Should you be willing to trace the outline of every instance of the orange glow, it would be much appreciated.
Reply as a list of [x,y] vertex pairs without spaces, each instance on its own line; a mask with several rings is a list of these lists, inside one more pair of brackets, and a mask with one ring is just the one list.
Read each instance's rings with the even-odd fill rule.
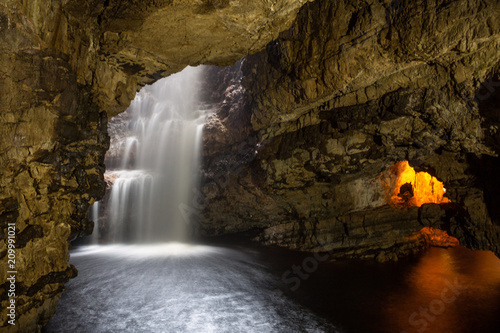
[[411,238],[416,237],[422,239],[428,246],[447,247],[452,247],[460,245],[458,239],[452,236],[448,235],[446,231],[430,227],[425,227],[418,231],[406,237]]
[[444,197],[446,190],[442,182],[439,181],[428,173],[424,172],[417,172],[409,165],[408,161],[401,161],[396,163],[390,168],[389,179],[385,179],[386,189],[386,198],[389,203],[398,207],[408,207],[415,206],[419,207],[426,203],[436,203],[438,204],[451,202],[448,198]]

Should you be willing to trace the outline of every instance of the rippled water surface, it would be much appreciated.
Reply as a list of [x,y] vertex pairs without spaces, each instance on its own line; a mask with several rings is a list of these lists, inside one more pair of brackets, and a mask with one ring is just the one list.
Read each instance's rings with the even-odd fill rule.
[[[161,245],[144,246],[124,245],[82,247],[72,252],[71,261],[79,270],[79,276],[68,283],[67,288],[60,301],[56,315],[46,328],[46,332],[349,332],[500,332],[500,260],[489,252],[472,251],[462,248],[445,249],[431,248],[422,255],[395,263],[381,264],[370,262],[334,262],[322,261],[312,266],[311,255],[278,249],[249,246],[213,246],[170,243]],[[299,270],[299,275],[294,273],[293,267]]]
[[73,253],[71,262],[79,268],[79,276],[67,284],[67,290],[60,301],[56,315],[47,328],[47,332],[262,332],[313,332],[336,331],[332,325],[286,297],[280,289],[280,280],[275,278],[262,264],[255,260],[255,254],[220,247],[180,244],[166,244],[153,246],[96,246],[83,248]]

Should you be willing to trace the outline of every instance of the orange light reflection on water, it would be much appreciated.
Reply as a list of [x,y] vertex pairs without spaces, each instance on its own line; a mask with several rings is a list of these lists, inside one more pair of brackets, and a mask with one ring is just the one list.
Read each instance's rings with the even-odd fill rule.
[[467,321],[481,323],[481,318],[472,318],[470,314],[478,311],[469,311],[479,305],[470,300],[481,299],[481,308],[497,309],[499,301],[496,296],[500,287],[500,261],[493,253],[484,251],[472,251],[462,247],[456,247],[447,249],[437,248],[430,248],[426,254],[420,258],[419,262],[408,271],[405,280],[405,297],[401,300],[401,292],[396,291],[387,297],[387,306],[384,310],[385,317],[394,327],[398,327],[399,332],[465,332],[455,324]]

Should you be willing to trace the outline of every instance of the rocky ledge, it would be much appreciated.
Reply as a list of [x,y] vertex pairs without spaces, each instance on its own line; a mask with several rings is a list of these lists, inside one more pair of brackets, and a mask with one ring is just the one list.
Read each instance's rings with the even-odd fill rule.
[[[475,249],[491,250],[500,256],[500,213],[494,200],[500,181],[494,170],[500,166],[498,103],[500,99],[500,26],[496,19],[500,12],[499,2],[489,1],[478,4],[473,1],[434,2],[433,1],[387,2],[318,1],[306,4],[301,10],[294,25],[259,53],[245,58],[242,66],[240,109],[223,113],[209,124],[206,133],[203,199],[194,216],[199,216],[198,231],[206,236],[250,231],[258,241],[308,251],[332,251],[343,257],[392,258],[409,253],[419,247],[409,235],[428,227],[440,229],[457,238],[462,245]],[[431,203],[415,207],[393,207],[387,199],[382,179],[396,161],[407,161],[418,171],[427,172],[445,184],[448,203]],[[221,133],[229,133],[236,123],[240,132],[248,133],[245,137],[226,135],[224,148],[214,152],[214,143],[221,141]]]

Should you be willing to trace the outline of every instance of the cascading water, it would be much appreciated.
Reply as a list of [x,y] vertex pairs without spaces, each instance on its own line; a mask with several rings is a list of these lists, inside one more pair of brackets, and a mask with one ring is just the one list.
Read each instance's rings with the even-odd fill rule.
[[93,204],[93,205],[90,211],[89,212],[89,218],[94,221],[94,231],[92,235],[92,244],[97,244],[98,242],[99,219],[99,201],[98,201]]
[[103,211],[108,225],[108,238],[113,242],[124,242],[145,243],[169,241],[185,241],[187,234],[187,221],[180,208],[190,202],[190,196],[199,181],[197,175],[200,156],[200,143],[205,115],[205,111],[200,109],[197,96],[199,76],[202,67],[188,67],[182,71],[144,88],[137,94],[127,111],[130,121],[128,127],[129,134],[121,143],[121,162],[116,168],[108,170],[105,176],[108,182],[112,184],[109,198]]

